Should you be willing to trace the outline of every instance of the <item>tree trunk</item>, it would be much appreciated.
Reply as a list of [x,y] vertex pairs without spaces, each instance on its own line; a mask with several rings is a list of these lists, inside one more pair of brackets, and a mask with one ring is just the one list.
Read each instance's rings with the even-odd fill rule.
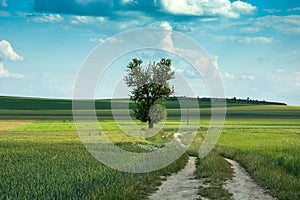
[[148,124],[148,128],[151,129],[155,126],[154,125],[153,121],[149,121]]

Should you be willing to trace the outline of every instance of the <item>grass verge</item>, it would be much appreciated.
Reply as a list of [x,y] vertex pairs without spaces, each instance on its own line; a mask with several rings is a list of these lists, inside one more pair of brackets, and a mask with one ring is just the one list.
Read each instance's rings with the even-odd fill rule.
[[223,147],[219,149],[222,155],[230,158],[235,160],[241,164],[250,174],[256,182],[269,192],[272,196],[277,198],[279,200],[291,200],[300,199],[300,176],[293,173],[293,171],[289,171],[285,166],[281,166],[277,161],[269,156],[263,155],[257,153],[242,151],[237,149],[231,148],[227,148]]
[[227,179],[232,178],[233,172],[229,163],[225,161],[223,157],[215,150],[212,150],[206,157],[201,159],[197,158],[196,167],[196,178],[204,180],[204,184],[199,187],[199,196],[207,198],[213,200],[228,200],[232,199],[232,195],[224,188],[222,187]]

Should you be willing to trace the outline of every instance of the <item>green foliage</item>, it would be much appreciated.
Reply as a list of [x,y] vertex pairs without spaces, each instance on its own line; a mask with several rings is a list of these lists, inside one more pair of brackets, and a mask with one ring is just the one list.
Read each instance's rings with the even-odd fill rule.
[[228,191],[224,189],[220,186],[213,186],[207,187],[201,186],[199,187],[199,191],[198,193],[200,196],[208,198],[212,200],[233,200],[232,196]]
[[[162,99],[169,97],[173,93],[173,89],[169,86],[169,81],[174,78],[174,72],[171,68],[171,60],[169,59],[162,58],[159,63],[149,63],[146,67],[142,67],[142,60],[137,59],[135,58],[128,64],[127,69],[127,73],[124,78],[127,85],[132,89],[130,97],[136,104],[137,107],[134,112],[135,117],[143,122],[149,122],[149,128],[152,128],[154,123],[161,121],[164,117],[164,113],[162,109],[156,109],[159,108],[156,104],[162,104]],[[149,112],[152,108],[152,112],[150,115]]]

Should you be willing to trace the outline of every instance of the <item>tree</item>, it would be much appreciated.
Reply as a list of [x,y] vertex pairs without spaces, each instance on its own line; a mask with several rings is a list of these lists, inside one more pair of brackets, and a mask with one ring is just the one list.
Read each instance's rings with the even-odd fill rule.
[[153,128],[154,123],[161,121],[166,115],[165,109],[162,105],[162,99],[167,98],[174,92],[173,87],[170,86],[169,81],[174,78],[174,72],[171,68],[171,60],[163,58],[158,63],[154,62],[150,62],[147,66],[143,67],[142,66],[143,61],[139,59],[135,58],[128,64],[127,69],[127,73],[124,78],[125,81],[128,87],[132,88],[130,98],[136,103],[137,107],[134,111],[134,116],[139,120],[143,122],[148,122],[148,128]]

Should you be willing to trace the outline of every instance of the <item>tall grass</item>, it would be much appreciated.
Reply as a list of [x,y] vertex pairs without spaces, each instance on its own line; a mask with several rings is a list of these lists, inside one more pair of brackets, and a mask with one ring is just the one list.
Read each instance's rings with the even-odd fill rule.
[[218,150],[223,156],[231,158],[239,162],[242,166],[246,168],[256,181],[278,199],[300,199],[300,136],[299,132],[300,120],[249,120],[247,121],[230,121],[225,127],[218,144],[221,148]]
[[206,157],[201,159],[197,158],[196,169],[196,177],[199,179],[204,180],[203,184],[199,188],[199,195],[206,198],[210,199],[221,200],[228,200],[232,199],[232,194],[229,193],[223,186],[226,180],[230,179],[233,175],[233,171],[231,168],[229,163],[224,160],[222,156],[214,150],[209,153]]
[[[161,182],[161,176],[166,176],[183,168],[188,158],[186,153],[176,161],[167,167],[150,173],[136,174],[120,172],[105,166],[91,156],[79,139],[77,134],[74,130],[74,123],[67,121],[40,121],[32,124],[17,128],[11,131],[0,132],[0,172],[0,199],[145,199],[149,193],[153,192]],[[116,130],[106,130],[111,136],[115,135],[115,141],[122,141],[116,144],[125,149],[135,152],[144,151],[138,144],[144,142],[150,145],[150,142],[143,139],[138,139],[132,142],[131,138],[118,135]]]

